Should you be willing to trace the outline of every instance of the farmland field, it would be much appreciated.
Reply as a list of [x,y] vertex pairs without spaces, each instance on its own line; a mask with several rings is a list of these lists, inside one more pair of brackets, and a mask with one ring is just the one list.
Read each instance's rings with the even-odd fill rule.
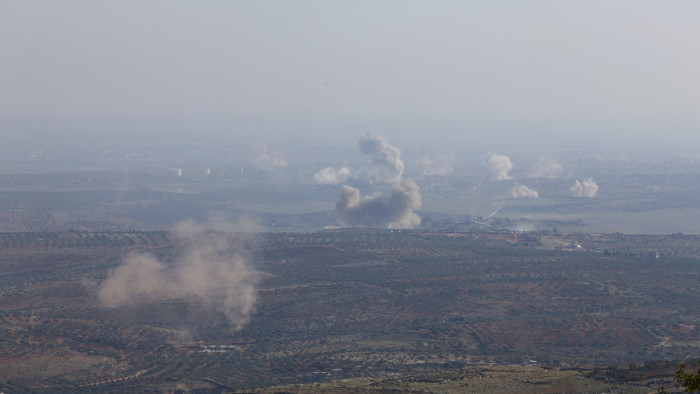
[[[524,365],[560,369],[692,358],[700,353],[698,300],[700,289],[697,271],[700,237],[676,234],[667,236],[538,232],[444,232],[372,230],[341,230],[310,233],[266,233],[238,245],[259,277],[256,305],[248,323],[238,330],[205,299],[186,297],[140,301],[118,307],[101,305],[96,294],[108,276],[133,252],[148,253],[170,266],[180,246],[171,232],[70,233],[0,233],[0,387],[12,392],[67,388],[114,391],[196,389],[240,389],[291,383],[318,382],[354,377],[382,377],[467,367]],[[225,236],[211,231],[210,237]]]

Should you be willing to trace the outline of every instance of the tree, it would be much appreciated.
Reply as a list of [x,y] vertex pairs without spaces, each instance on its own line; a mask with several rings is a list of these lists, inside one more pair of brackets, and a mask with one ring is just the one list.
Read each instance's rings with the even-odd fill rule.
[[684,387],[686,392],[693,392],[700,391],[700,365],[695,373],[685,372],[685,364],[681,362],[679,370],[676,373],[677,381]]

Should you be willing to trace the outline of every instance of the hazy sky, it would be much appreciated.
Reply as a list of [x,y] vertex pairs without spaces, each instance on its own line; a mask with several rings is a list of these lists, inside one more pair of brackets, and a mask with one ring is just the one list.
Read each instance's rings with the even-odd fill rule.
[[0,1],[0,132],[5,134],[42,128],[57,133],[68,130],[117,135],[123,131],[224,134],[235,137],[251,132],[268,139],[281,135],[356,139],[369,130],[393,138],[469,141],[480,136],[588,138],[616,137],[654,141],[668,139],[700,141],[700,1],[374,1]]

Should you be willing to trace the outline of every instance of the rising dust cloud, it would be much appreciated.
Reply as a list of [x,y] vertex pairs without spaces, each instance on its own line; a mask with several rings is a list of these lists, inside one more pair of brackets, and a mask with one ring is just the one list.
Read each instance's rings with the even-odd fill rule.
[[493,154],[486,163],[491,173],[492,178],[499,181],[512,179],[510,178],[509,171],[513,168],[513,164],[508,156],[496,154]]
[[209,305],[225,315],[235,329],[240,329],[248,322],[256,304],[257,294],[256,286],[258,277],[242,253],[233,249],[239,244],[239,239],[230,234],[207,231],[202,227],[192,223],[181,224],[175,231],[177,244],[182,247],[181,253],[171,262],[163,262],[153,255],[145,253],[132,253],[124,260],[123,264],[111,273],[98,290],[98,298],[104,307],[123,307],[145,302],[154,302],[178,299],[192,299]]
[[359,139],[359,145],[362,153],[370,157],[370,163],[374,166],[370,175],[373,180],[386,183],[396,183],[401,181],[404,169],[404,164],[400,157],[401,155],[401,150],[392,146],[383,136],[370,132],[368,132]]
[[594,180],[589,178],[581,182],[576,179],[574,186],[570,187],[570,191],[574,197],[579,197],[592,198],[596,196],[598,190],[598,186]]
[[313,176],[312,183],[319,185],[335,185],[346,182],[347,179],[350,173],[350,169],[344,164],[342,167],[338,169],[331,167],[327,167],[321,170]]
[[511,189],[511,197],[516,198],[539,198],[539,193],[536,191],[524,185],[520,185],[518,184]]
[[257,143],[251,149],[252,159],[252,163],[254,167],[262,171],[273,171],[279,168],[286,168],[288,164],[284,155],[278,151],[270,151],[265,143]]

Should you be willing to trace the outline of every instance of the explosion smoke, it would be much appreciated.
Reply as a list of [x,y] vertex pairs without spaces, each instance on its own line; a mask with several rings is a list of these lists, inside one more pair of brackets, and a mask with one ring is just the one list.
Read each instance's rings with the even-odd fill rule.
[[598,187],[594,180],[590,178],[588,178],[581,183],[580,181],[576,180],[575,184],[570,188],[570,192],[572,193],[574,197],[583,197],[592,198],[596,196],[598,189]]
[[393,146],[382,136],[371,132],[368,132],[360,138],[359,143],[362,153],[370,156],[370,161],[375,167],[369,176],[376,181],[388,183],[395,183],[400,182],[403,174],[404,164],[400,158],[401,150]]
[[346,185],[342,187],[340,199],[336,203],[336,209],[341,225],[355,227],[375,227],[395,229],[409,229],[414,228],[420,224],[421,218],[413,211],[421,207],[421,197],[419,193],[419,187],[410,179],[406,179],[403,183],[394,185],[389,196],[382,193],[377,193],[370,196],[360,197],[360,190],[356,188]]
[[550,159],[541,159],[537,164],[532,174],[532,178],[558,178],[563,171],[563,167],[555,161]]
[[507,174],[513,167],[512,163],[508,156],[502,155],[494,154],[488,160],[487,164],[494,180],[508,180],[512,178]]
[[312,183],[320,185],[336,185],[340,183],[344,183],[347,179],[349,175],[349,169],[344,164],[340,169],[336,169],[332,167],[328,167],[321,170],[313,176]]
[[236,245],[236,240],[231,236],[208,232],[193,223],[186,223],[176,228],[177,244],[184,245],[184,252],[175,260],[174,264],[166,264],[150,254],[138,253],[129,254],[124,263],[111,273],[98,290],[98,296],[102,305],[108,307],[127,306],[141,302],[155,302],[176,299],[194,299],[208,303],[225,315],[236,329],[242,328],[249,320],[249,316],[253,312],[257,297],[257,276],[242,255],[231,250],[231,245]]
[[430,175],[451,175],[455,170],[456,163],[457,161],[455,157],[451,155],[439,154],[435,154],[432,159],[427,155],[417,160],[416,164],[421,172],[423,176]]
[[251,149],[253,165],[257,168],[263,171],[272,171],[278,168],[286,168],[288,164],[284,156],[281,152],[268,152],[268,148],[266,144],[262,143],[259,143],[254,145]]
[[538,198],[539,196],[538,192],[526,186],[522,185],[515,185],[511,190],[511,196],[515,198]]

